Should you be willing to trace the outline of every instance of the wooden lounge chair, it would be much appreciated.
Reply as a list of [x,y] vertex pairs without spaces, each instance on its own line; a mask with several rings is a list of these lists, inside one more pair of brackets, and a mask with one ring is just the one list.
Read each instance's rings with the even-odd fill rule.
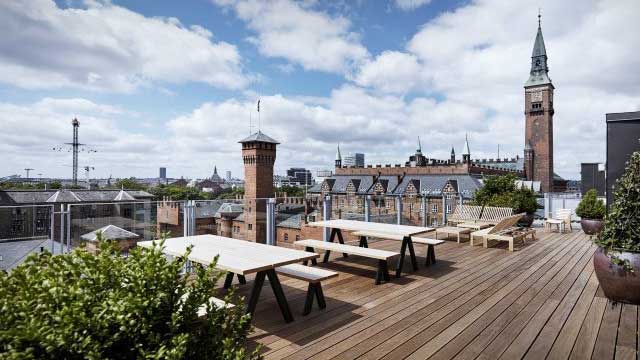
[[552,226],[556,226],[557,230],[562,233],[568,228],[572,232],[571,220],[573,211],[570,209],[560,209],[556,211],[556,216],[552,218],[545,220],[545,230],[551,231]]
[[499,233],[505,230],[513,228],[517,223],[524,215],[524,213],[518,214],[507,217],[502,220],[495,225],[487,228],[472,232],[470,235],[470,245],[474,247],[474,241],[477,240],[484,242],[485,237],[490,234],[494,234]]
[[513,215],[513,209],[508,207],[500,207],[484,206],[479,222],[494,224],[498,223],[504,219]]
[[453,225],[460,223],[479,220],[482,210],[482,206],[468,205],[459,205],[455,207],[454,211],[451,215],[447,216],[447,222]]
[[509,251],[513,252],[514,248],[514,241],[520,241],[524,244],[527,236],[531,236],[534,241],[535,237],[536,230],[532,228],[509,228],[511,229],[504,230],[494,234],[490,234],[486,235],[483,242],[483,246],[487,249],[488,242],[493,240],[498,241],[507,241],[509,244]]

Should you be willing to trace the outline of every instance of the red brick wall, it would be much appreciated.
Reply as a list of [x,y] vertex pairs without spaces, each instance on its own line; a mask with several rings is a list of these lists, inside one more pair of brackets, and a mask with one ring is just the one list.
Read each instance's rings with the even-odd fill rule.
[[[553,190],[553,113],[554,113],[552,101],[553,95],[553,88],[550,84],[542,86],[531,88],[525,90],[525,143],[530,143],[534,151],[533,162],[533,180],[541,181],[541,190],[545,192]],[[531,92],[542,89],[542,109],[531,109]]]

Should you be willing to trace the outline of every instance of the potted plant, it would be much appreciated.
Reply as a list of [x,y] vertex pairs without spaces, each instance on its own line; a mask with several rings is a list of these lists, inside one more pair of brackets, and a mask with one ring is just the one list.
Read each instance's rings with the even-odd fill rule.
[[605,205],[602,200],[597,198],[597,192],[595,189],[591,189],[584,196],[576,209],[576,214],[581,217],[581,227],[584,232],[589,235],[593,235],[601,232],[604,224],[603,220],[605,213]]
[[598,248],[594,255],[594,269],[604,293],[609,299],[620,302],[635,304],[640,304],[640,152],[635,152],[628,163],[624,175],[617,181],[614,196],[614,200],[605,219],[604,228],[594,241]]
[[530,227],[534,220],[534,213],[539,207],[535,193],[531,189],[525,188],[521,188],[516,190],[512,193],[512,206],[515,214],[524,213],[525,214],[518,223],[518,225],[526,227]]

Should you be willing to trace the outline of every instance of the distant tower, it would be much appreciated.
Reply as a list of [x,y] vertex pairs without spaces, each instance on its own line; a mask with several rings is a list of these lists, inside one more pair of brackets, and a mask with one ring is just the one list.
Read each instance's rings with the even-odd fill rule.
[[280,143],[259,131],[240,141],[242,145],[242,155],[244,164],[245,180],[245,210],[246,240],[263,243],[266,242],[266,199],[274,197],[273,170],[276,157],[276,146]]
[[167,178],[166,173],[166,167],[160,167],[159,170],[159,178],[161,179],[165,179]]
[[462,155],[462,159],[463,163],[467,164],[471,163],[470,149],[469,148],[468,137],[469,136],[465,135],[465,142]]
[[80,144],[78,142],[78,136],[79,122],[76,117],[72,120],[73,132],[73,142],[69,145],[72,145],[73,159],[73,171],[72,182],[74,186],[77,185],[78,167],[78,152]]
[[529,169],[525,169],[527,179],[531,180],[540,181],[542,192],[553,191],[553,117],[554,113],[553,100],[554,87],[548,74],[547,56],[540,23],[540,15],[538,15],[538,27],[533,49],[532,56],[530,75],[524,86],[525,90],[525,146],[530,149],[525,149],[525,162],[528,155],[531,163]]
[[340,168],[342,165],[342,159],[339,146],[338,144],[335,160],[335,166],[336,168]]
[[450,163],[455,164],[456,160],[456,157],[454,148],[452,145],[450,159]]

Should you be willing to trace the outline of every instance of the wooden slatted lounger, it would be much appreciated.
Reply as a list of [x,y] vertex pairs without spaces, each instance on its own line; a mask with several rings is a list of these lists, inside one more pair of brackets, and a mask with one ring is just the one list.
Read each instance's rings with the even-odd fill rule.
[[[440,240],[422,237],[411,236],[411,241],[415,244],[420,244],[427,245],[427,252],[425,258],[425,265],[428,266],[436,263],[435,251],[434,247],[441,244],[445,242],[444,240]],[[380,232],[366,231],[357,231],[352,233],[354,235],[360,237],[360,246],[368,247],[367,238],[371,237],[383,239],[402,241],[404,236],[399,235]]]
[[501,221],[494,226],[480,230],[472,232],[470,235],[470,245],[474,247],[474,240],[478,239],[483,242],[486,236],[492,234],[498,233],[507,229],[514,227],[524,214],[524,213],[521,214],[513,215],[506,218]]
[[289,277],[308,282],[308,288],[303,313],[303,315],[308,315],[310,312],[313,304],[314,298],[316,298],[320,309],[326,308],[326,304],[321,284],[322,281],[338,276],[338,273],[324,269],[311,267],[299,264],[292,264],[276,268],[276,272]]
[[492,224],[496,224],[506,218],[513,215],[513,209],[508,207],[499,207],[485,206],[483,209],[482,214],[478,222],[483,222]]
[[509,244],[509,251],[513,252],[514,248],[514,241],[521,240],[524,244],[527,236],[531,235],[533,240],[535,240],[535,229],[527,228],[519,228],[515,229],[507,229],[495,234],[490,234],[484,237],[483,245],[486,249],[488,245],[488,241],[492,240],[501,241],[507,241]]
[[455,208],[453,213],[447,217],[447,222],[453,224],[471,221],[476,221],[480,219],[481,214],[482,210],[482,206],[468,205],[459,205],[455,207]]
[[[374,259],[378,260],[378,267],[375,281],[376,285],[381,283],[382,280],[389,281],[388,262],[391,258],[398,256],[399,252],[394,252],[383,250],[367,248],[343,244],[310,239],[297,241],[293,244],[299,247],[304,247],[308,251],[312,251],[316,249],[324,250],[328,252],[333,251],[345,254],[355,255]],[[329,257],[325,256],[325,260]],[[311,261],[315,263],[315,259]]]

